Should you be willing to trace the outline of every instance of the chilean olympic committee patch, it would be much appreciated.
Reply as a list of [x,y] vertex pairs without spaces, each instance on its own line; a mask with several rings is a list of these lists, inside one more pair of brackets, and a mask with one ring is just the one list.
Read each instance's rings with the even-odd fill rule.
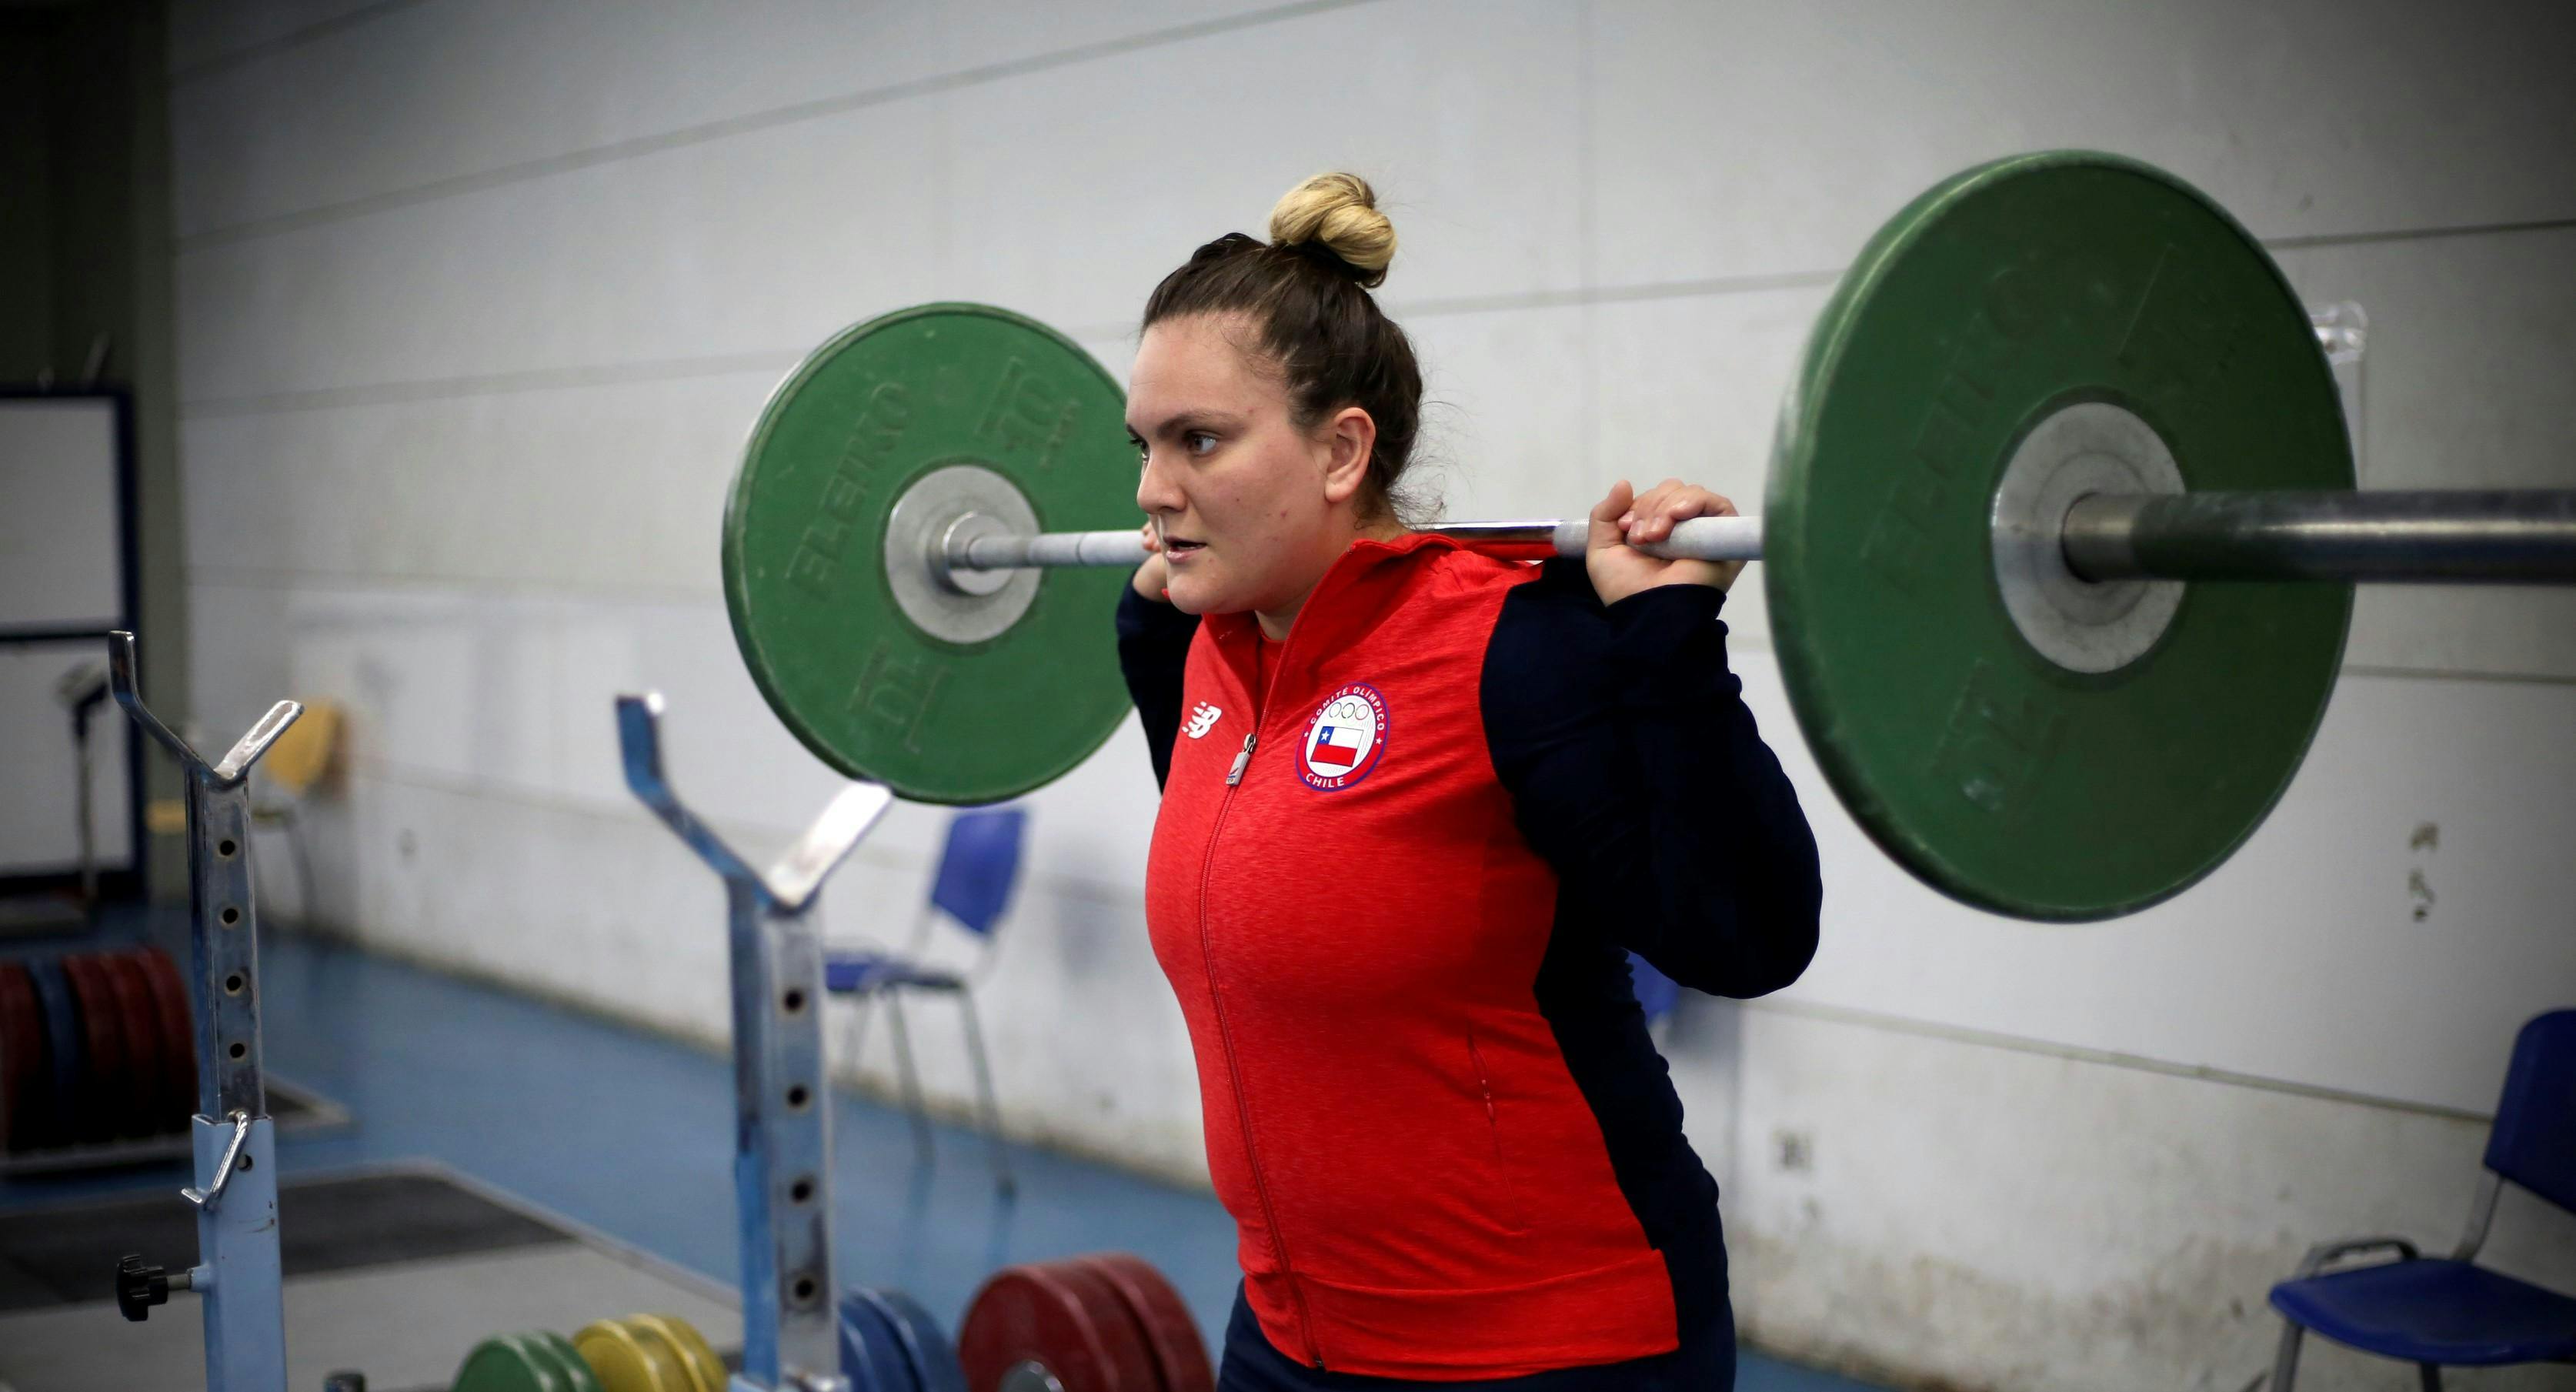
[[1298,760],[1298,775],[1306,785],[1320,791],[1335,791],[1352,786],[1368,776],[1384,753],[1388,727],[1386,699],[1376,688],[1364,683],[1348,683],[1328,696],[1307,724]]

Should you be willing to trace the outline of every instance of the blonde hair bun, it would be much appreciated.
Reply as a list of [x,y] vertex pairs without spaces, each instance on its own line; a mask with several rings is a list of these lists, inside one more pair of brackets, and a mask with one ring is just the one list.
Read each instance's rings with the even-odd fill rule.
[[1397,243],[1390,220],[1376,209],[1373,190],[1366,181],[1350,173],[1334,172],[1312,176],[1282,197],[1272,211],[1269,230],[1274,245],[1289,248],[1312,244],[1322,246],[1350,268],[1353,277],[1362,287],[1373,288],[1383,283]]

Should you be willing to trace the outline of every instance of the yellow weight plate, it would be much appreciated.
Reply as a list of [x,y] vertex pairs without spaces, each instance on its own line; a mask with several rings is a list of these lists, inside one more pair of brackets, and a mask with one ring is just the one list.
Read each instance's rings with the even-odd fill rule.
[[567,1338],[551,1331],[536,1331],[520,1337],[531,1354],[551,1362],[565,1380],[566,1392],[604,1392],[594,1372]]
[[572,1337],[577,1351],[598,1377],[603,1392],[694,1392],[694,1379],[677,1365],[672,1355],[657,1345],[650,1347],[622,1322],[603,1320],[584,1327]]
[[719,1355],[700,1331],[688,1322],[676,1316],[637,1313],[627,1321],[640,1332],[657,1334],[679,1353],[684,1367],[693,1375],[700,1392],[726,1392],[729,1375]]

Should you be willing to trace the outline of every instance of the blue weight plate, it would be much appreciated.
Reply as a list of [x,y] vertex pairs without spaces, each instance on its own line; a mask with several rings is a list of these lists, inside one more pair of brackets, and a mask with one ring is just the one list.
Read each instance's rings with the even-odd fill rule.
[[70,1144],[85,1134],[87,1117],[82,1081],[86,1068],[85,1049],[72,986],[59,960],[39,957],[26,963],[36,989],[45,1028],[50,1066],[52,1141],[56,1144]]
[[843,1372],[853,1383],[853,1392],[923,1392],[904,1351],[900,1334],[864,1289],[854,1289],[844,1296],[839,1306]]
[[964,1370],[953,1345],[934,1317],[901,1290],[853,1289],[851,1297],[871,1303],[894,1332],[922,1392],[967,1392]]

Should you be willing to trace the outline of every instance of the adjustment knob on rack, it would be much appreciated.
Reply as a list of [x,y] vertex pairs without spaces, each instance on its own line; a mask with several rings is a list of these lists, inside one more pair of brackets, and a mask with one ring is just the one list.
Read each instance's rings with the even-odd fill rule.
[[[164,1268],[146,1264],[140,1254],[128,1253],[121,1257],[117,1267],[115,1289],[118,1308],[128,1321],[141,1322],[147,1319],[151,1307],[167,1303],[172,1285]],[[184,1289],[186,1277],[183,1272],[181,1282]]]

